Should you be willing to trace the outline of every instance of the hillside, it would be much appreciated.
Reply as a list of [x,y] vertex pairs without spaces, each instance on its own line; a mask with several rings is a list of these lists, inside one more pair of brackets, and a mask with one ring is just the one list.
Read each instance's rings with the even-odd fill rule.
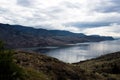
[[71,64],[68,64],[60,61],[54,58],[39,54],[33,53],[29,53],[20,51],[16,51],[16,54],[14,55],[17,64],[23,67],[27,74],[27,79],[25,80],[120,80],[120,52],[108,54],[95,59],[89,60],[83,62]]
[[97,74],[98,75],[102,77],[106,80],[120,80],[120,52],[115,52],[117,53],[113,53],[105,55],[102,56],[94,59],[88,60],[81,62],[73,64],[75,65],[75,66],[80,68],[91,73]]
[[88,42],[108,40],[113,40],[113,38],[112,37],[98,36],[99,35],[95,36],[94,35],[92,36],[88,36],[84,34],[80,33],[73,33],[68,31],[54,30],[38,29],[37,29],[30,27],[22,26],[18,25],[14,25],[4,24],[0,23],[0,39],[4,41],[5,42],[7,47],[10,48],[32,47],[45,46],[59,46],[72,43]]

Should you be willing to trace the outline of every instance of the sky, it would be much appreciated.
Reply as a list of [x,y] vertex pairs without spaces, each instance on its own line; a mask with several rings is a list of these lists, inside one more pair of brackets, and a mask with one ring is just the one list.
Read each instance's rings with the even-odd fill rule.
[[120,0],[0,0],[0,23],[15,24],[21,25],[34,27],[37,28],[42,28],[52,30],[56,29],[59,30],[66,30],[77,33],[84,33],[88,35],[96,35],[107,36],[120,37]]

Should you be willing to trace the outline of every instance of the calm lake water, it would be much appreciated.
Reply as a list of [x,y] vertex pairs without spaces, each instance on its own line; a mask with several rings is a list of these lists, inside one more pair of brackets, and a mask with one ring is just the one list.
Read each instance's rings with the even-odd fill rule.
[[40,52],[44,54],[58,59],[64,62],[69,63],[73,63],[89,59],[98,57],[99,56],[110,53],[120,51],[120,40],[112,40],[114,41],[110,41],[94,42],[79,43],[75,44],[69,44],[68,46],[60,47],[49,47],[39,48],[39,47],[36,49],[32,49],[35,50],[36,52]]

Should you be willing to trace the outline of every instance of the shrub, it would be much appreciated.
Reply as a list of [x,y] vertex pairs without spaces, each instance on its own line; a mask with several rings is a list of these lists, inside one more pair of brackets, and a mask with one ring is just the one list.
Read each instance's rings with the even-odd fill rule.
[[0,41],[0,80],[23,80],[24,77],[22,76],[24,75],[23,72],[22,68],[21,68],[16,64],[15,64],[13,60],[13,56],[14,52],[10,50],[5,50],[3,42]]

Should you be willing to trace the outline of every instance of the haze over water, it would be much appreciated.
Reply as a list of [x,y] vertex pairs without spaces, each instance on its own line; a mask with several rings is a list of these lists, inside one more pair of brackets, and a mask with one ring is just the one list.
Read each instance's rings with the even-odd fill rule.
[[120,40],[115,40],[111,41],[107,41],[97,42],[92,42],[80,43],[72,45],[65,47],[54,48],[44,53],[43,54],[56,58],[64,62],[71,63],[73,63],[89,59],[98,57],[99,56],[110,53],[120,51]]

